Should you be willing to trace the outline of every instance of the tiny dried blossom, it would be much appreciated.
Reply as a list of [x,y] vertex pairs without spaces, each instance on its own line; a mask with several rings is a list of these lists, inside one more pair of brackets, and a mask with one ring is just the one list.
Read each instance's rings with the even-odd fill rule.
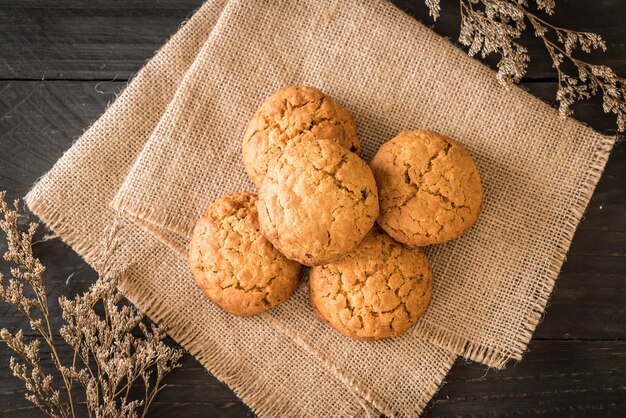
[[54,389],[52,384],[53,377],[43,371],[39,357],[40,341],[36,339],[27,344],[24,340],[23,330],[19,330],[16,334],[11,334],[6,328],[0,331],[0,338],[17,354],[21,360],[12,356],[10,358],[9,366],[14,376],[23,381],[27,391],[27,399],[34,401],[33,403],[49,415],[54,416],[67,416],[67,408],[62,404],[59,391]]
[[429,9],[429,13],[431,17],[435,20],[440,16],[440,9],[441,11],[439,0],[425,0],[426,4]]
[[600,37],[602,36],[593,33],[585,32],[576,32],[567,30],[560,28],[554,28],[558,42],[564,46],[566,54],[569,55],[579,48],[586,53],[590,53],[596,49],[606,51],[606,42]]
[[[529,23],[536,37],[542,40],[551,58],[558,77],[558,88],[556,98],[559,103],[559,113],[564,117],[572,114],[571,105],[578,101],[588,99],[597,94],[602,93],[604,112],[616,114],[618,131],[623,132],[626,128],[626,79],[618,77],[609,67],[590,64],[573,56],[578,51],[589,53],[595,50],[606,51],[606,43],[599,34],[575,31],[553,25],[528,10],[529,2],[525,0],[460,0],[461,25],[460,29],[459,42],[468,47],[468,55],[473,56],[480,53],[483,58],[493,53],[500,57],[497,67],[497,79],[504,84],[520,82],[527,71],[527,65],[530,60],[527,49],[517,42]],[[535,4],[538,10],[543,11],[549,15],[553,14],[556,4],[556,0],[535,0]],[[431,15],[436,19],[440,12],[440,0],[425,0]],[[573,64],[577,72],[576,76],[566,74],[561,65],[565,60]]]
[[[144,417],[156,395],[164,386],[162,380],[169,372],[178,367],[182,352],[165,344],[165,327],[161,324],[148,327],[143,323],[144,315],[131,306],[122,304],[123,296],[117,289],[118,276],[109,263],[119,243],[116,237],[117,223],[103,239],[105,251],[96,267],[99,277],[87,292],[72,299],[61,297],[59,303],[65,323],[59,330],[61,337],[74,351],[75,361],[69,366],[61,363],[50,326],[48,306],[44,283],[45,268],[32,253],[32,241],[37,225],[31,222],[26,232],[20,231],[17,200],[12,210],[7,206],[3,191],[0,195],[0,227],[6,235],[7,251],[3,258],[12,265],[11,272],[12,278],[6,281],[0,273],[0,299],[11,305],[29,320],[30,328],[40,336],[26,343],[23,331],[19,330],[14,334],[5,329],[0,329],[0,337],[19,357],[11,357],[9,366],[16,377],[24,382],[27,399],[49,416],[63,418],[78,416],[72,390],[81,387],[85,394],[85,407],[90,417]],[[50,350],[53,364],[63,380],[64,395],[56,388],[54,376],[44,371],[40,359],[40,348],[44,341]],[[145,399],[129,399],[130,389],[134,384],[144,384]],[[28,287],[35,297],[27,297],[24,293]],[[96,312],[97,305],[103,309],[104,317]],[[134,330],[140,330],[140,337],[133,334]]]
[[469,47],[468,54],[473,56],[480,52],[483,58],[493,53],[500,55],[497,77],[502,83],[519,82],[525,73],[529,59],[526,48],[515,42],[521,35],[525,28],[524,15],[513,5],[509,4],[499,5],[502,2],[485,0],[483,12],[475,8],[472,1],[461,2],[461,26],[459,38],[460,43]]
[[[536,0],[536,4],[538,9],[540,10],[544,10],[549,15],[553,14],[555,6],[556,6],[556,1],[554,0]],[[523,6],[527,6],[529,5],[525,2],[520,2]]]

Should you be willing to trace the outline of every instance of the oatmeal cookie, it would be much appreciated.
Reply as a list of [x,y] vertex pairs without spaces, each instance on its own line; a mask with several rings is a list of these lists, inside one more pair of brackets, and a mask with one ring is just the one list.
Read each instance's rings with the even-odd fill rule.
[[309,275],[311,304],[319,317],[343,334],[356,339],[373,340],[400,335],[409,329],[425,312],[430,302],[432,290],[432,278],[427,256],[419,249],[411,249],[395,241],[377,228],[374,228],[356,249],[333,263],[312,268]]
[[235,193],[224,196],[213,203],[198,221],[194,229],[190,245],[189,258],[190,267],[197,284],[210,299],[223,309],[236,316],[248,316],[257,314],[273,307],[287,300],[297,287],[301,265],[286,258],[275,249],[259,231],[259,226],[256,206],[257,196],[250,193]]
[[330,140],[304,141],[287,146],[283,154],[270,165],[259,192],[258,208],[261,230],[268,240],[287,257],[309,266],[324,264],[338,258],[356,247],[372,227],[378,214],[378,193],[374,178],[368,165],[355,154]]
[[479,215],[483,199],[483,192],[478,171],[470,155],[461,143],[432,131],[404,131],[381,146],[370,164],[379,188],[380,200],[380,214],[377,222],[390,236],[402,243],[412,246],[424,246],[446,242],[461,235],[475,223]]
[[288,143],[320,139],[332,139],[342,146],[353,152],[360,152],[360,143],[357,136],[356,123],[349,111],[317,89],[303,86],[290,86],[277,91],[265,100],[252,118],[244,135],[242,147],[244,164],[246,171],[253,182],[259,187],[268,167],[270,161],[279,157]]

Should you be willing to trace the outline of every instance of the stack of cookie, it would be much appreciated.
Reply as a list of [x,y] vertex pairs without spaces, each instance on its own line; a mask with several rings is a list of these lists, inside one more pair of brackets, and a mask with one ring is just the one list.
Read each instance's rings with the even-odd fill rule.
[[459,236],[477,220],[482,203],[482,189],[476,166],[462,144],[431,131],[405,131],[381,146],[370,166],[357,155],[361,149],[353,116],[334,100],[315,88],[291,86],[277,91],[260,106],[249,125],[243,139],[243,160],[246,171],[258,189],[258,196],[250,193],[236,193],[222,197],[212,204],[198,221],[193,233],[189,255],[192,272],[198,285],[213,302],[234,315],[247,316],[262,312],[287,300],[297,287],[302,265],[309,266],[310,299],[317,316],[345,335],[358,339],[373,340],[398,335],[409,329],[425,311],[431,299],[432,277],[427,257],[419,247],[442,243]]

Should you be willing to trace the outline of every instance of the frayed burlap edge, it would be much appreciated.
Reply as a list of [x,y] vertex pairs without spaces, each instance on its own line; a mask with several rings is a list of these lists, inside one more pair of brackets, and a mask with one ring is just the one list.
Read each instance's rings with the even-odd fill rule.
[[[136,306],[142,307],[142,311],[156,323],[168,318],[168,335],[183,347],[220,381],[226,383],[238,397],[251,407],[256,414],[266,416],[299,416],[302,412],[299,408],[269,387],[254,380],[254,377],[241,371],[235,359],[203,347],[200,333],[190,333],[187,320],[169,309],[168,305],[154,295],[150,290],[138,283],[122,279],[118,287],[127,299]],[[30,211],[40,218],[50,230],[75,251],[80,254],[87,263],[92,264],[98,261],[98,251],[91,240],[83,238],[70,225],[63,216],[46,201],[28,194],[24,199]],[[359,410],[352,411],[352,417],[369,417],[369,407],[363,404]],[[327,369],[332,372],[337,368]],[[287,339],[292,337],[286,334]],[[322,364],[325,368],[328,364]],[[348,386],[348,390],[353,390]]]
[[92,265],[97,261],[98,250],[95,248],[93,239],[82,238],[80,233],[71,227],[71,223],[58,210],[52,209],[54,205],[38,196],[34,196],[30,192],[23,198],[30,211],[35,214],[56,237],[69,246],[89,264]]
[[578,225],[582,219],[597,184],[601,177],[613,146],[617,140],[617,136],[605,136],[596,149],[592,157],[589,169],[585,174],[575,204],[571,207],[558,240],[556,251],[550,258],[550,267],[546,273],[539,278],[538,282],[544,284],[536,289],[536,301],[533,308],[523,322],[523,330],[510,353],[504,353],[486,345],[475,343],[453,332],[422,320],[413,328],[413,334],[424,338],[436,345],[470,360],[479,362],[497,369],[503,369],[511,358],[517,361],[521,360],[534,331],[541,320],[555,283],[566,257]]

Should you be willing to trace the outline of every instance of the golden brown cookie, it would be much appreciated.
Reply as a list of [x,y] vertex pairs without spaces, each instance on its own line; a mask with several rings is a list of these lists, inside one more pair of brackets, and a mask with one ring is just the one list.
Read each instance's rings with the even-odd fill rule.
[[483,199],[483,192],[478,171],[470,155],[461,143],[431,131],[404,131],[381,146],[370,164],[379,188],[380,202],[380,214],[377,222],[389,235],[398,241],[411,246],[423,246],[445,242],[461,235],[475,223],[479,215]]
[[373,225],[378,214],[378,193],[374,178],[368,165],[356,155],[331,140],[304,141],[287,146],[281,156],[271,163],[259,192],[258,208],[261,230],[268,240],[288,258],[310,266],[324,264],[340,257],[357,246]]
[[432,276],[427,257],[420,249],[411,249],[396,242],[377,228],[373,229],[356,249],[333,263],[312,268],[309,275],[311,302],[318,316],[344,335],[354,338],[366,340],[373,340],[400,335],[409,329],[425,312],[430,302],[432,290]]
[[290,86],[277,91],[265,100],[252,118],[244,135],[242,148],[244,166],[251,180],[259,187],[266,172],[270,161],[279,157],[286,145],[293,142],[321,139],[332,139],[342,146],[354,152],[360,152],[360,144],[357,134],[355,121],[349,111],[317,89],[303,86]]
[[257,196],[250,193],[235,193],[222,197],[213,203],[198,221],[193,232],[190,245],[189,262],[195,281],[207,296],[220,307],[234,315],[241,316],[250,316],[267,310],[287,300],[297,287],[301,265],[286,258],[275,249],[260,233],[256,206]]

